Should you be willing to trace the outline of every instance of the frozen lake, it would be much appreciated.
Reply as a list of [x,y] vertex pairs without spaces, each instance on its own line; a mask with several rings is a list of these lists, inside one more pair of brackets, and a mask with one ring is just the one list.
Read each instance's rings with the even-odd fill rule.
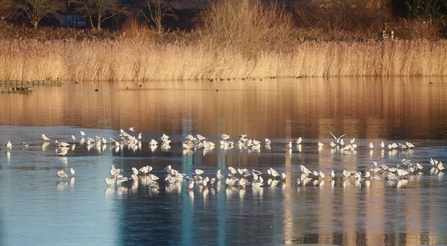
[[[447,245],[447,179],[442,168],[431,164],[430,159],[442,162],[447,161],[447,82],[433,78],[319,78],[173,82],[135,82],[64,84],[60,87],[36,86],[31,94],[0,93],[0,245],[282,245],[286,244],[357,245]],[[199,181],[189,190],[189,180],[166,182],[167,173],[164,169],[169,166],[191,178],[198,168],[204,172],[201,177],[215,178],[218,169],[225,177],[205,186]],[[232,175],[244,181],[226,184],[230,168],[261,171],[263,182],[260,186],[252,185],[252,175]],[[182,145],[187,136],[200,134],[216,145],[214,149],[201,147],[198,143],[189,150]],[[137,138],[141,132],[141,140],[134,145],[115,146],[109,138],[120,141],[120,129]],[[104,178],[112,178],[110,172],[112,164],[131,180],[118,184],[107,185]],[[159,177],[158,181],[148,182],[149,175],[139,174],[139,179],[131,179],[132,167],[139,169],[148,165],[154,169],[150,172]],[[260,146],[237,146],[241,134],[247,134],[247,139],[261,141]],[[344,146],[331,147],[332,133],[338,137],[344,134]],[[325,178],[302,174],[301,167],[325,173]],[[67,155],[61,155],[55,140],[68,143]],[[234,147],[221,146],[222,134],[229,134]],[[269,167],[285,175],[287,179],[273,178],[267,173]],[[88,144],[88,138],[106,138],[107,144]],[[171,141],[168,148],[162,148],[161,138],[165,133]],[[59,178],[55,173],[63,169],[69,177]],[[301,136],[302,144],[287,145]],[[358,146],[354,149],[344,148],[352,141]],[[411,173],[399,176],[396,168]],[[408,142],[414,144],[414,148],[401,148]],[[343,170],[353,173],[348,178],[341,174]],[[269,138],[272,143],[266,147],[264,138]],[[150,139],[160,142],[151,148]],[[4,145],[9,141],[13,144],[11,150]],[[41,134],[52,139],[44,142]],[[335,178],[330,177],[331,169],[335,171]],[[415,169],[417,162],[422,166],[421,170]],[[86,133],[82,142],[80,130]],[[398,148],[387,148],[395,142]],[[378,170],[371,170],[376,161]],[[77,171],[70,176],[70,167]],[[24,141],[30,146],[21,147]],[[297,177],[302,183],[296,185]]]

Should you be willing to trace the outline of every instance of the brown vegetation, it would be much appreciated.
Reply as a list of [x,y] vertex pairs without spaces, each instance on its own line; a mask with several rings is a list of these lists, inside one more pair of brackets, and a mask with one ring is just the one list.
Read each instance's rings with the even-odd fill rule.
[[[396,38],[392,40],[382,40],[381,31],[374,33],[383,23],[372,23],[374,27],[368,31],[372,34],[352,35],[366,28],[357,23],[355,28],[350,21],[337,20],[325,22],[313,29],[305,24],[318,17],[299,12],[291,13],[278,4],[264,5],[257,1],[246,1],[224,0],[219,2],[206,12],[198,29],[189,33],[182,32],[162,33],[152,31],[135,19],[130,19],[123,27],[122,32],[89,31],[62,29],[39,29],[32,31],[22,28],[12,28],[8,25],[0,27],[0,35],[14,38],[5,38],[0,40],[0,81],[19,80],[59,79],[65,81],[88,81],[92,80],[107,81],[137,80],[141,81],[160,80],[213,79],[220,78],[226,79],[256,77],[341,76],[402,76],[447,75],[447,41],[419,39],[421,31],[427,27],[408,22],[402,22],[407,28],[406,33],[416,39],[410,40],[399,39],[405,32],[396,30]],[[303,24],[298,28],[294,21],[299,19]],[[368,10],[357,8],[360,13]],[[367,19],[373,17],[363,16]]]

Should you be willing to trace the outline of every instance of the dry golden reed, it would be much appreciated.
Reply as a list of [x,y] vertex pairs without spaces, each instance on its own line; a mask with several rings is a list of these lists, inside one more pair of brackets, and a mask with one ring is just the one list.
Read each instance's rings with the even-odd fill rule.
[[132,39],[122,39],[118,40],[98,41],[53,40],[49,41],[21,40],[0,40],[0,81],[21,80],[25,81],[46,79],[53,80],[58,78],[63,81],[121,81],[136,80],[140,81],[161,80],[178,80],[220,78],[317,76],[406,76],[447,75],[447,41],[406,41],[400,40],[380,42],[310,42],[296,43],[293,48],[286,51],[260,51],[257,59],[250,60],[239,53],[222,49],[210,49],[208,45],[160,44],[139,42]]

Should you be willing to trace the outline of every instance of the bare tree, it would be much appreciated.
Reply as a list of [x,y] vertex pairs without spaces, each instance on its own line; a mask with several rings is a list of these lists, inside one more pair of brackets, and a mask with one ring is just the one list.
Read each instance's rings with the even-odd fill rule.
[[101,24],[105,21],[109,19],[114,17],[122,12],[123,8],[118,0],[72,0],[70,2],[75,4],[77,12],[88,16],[91,27],[94,29],[101,30]]
[[176,18],[175,14],[174,13],[174,8],[172,0],[144,0],[143,5],[149,10],[147,15],[143,8],[140,12],[146,19],[149,22],[153,21],[155,24],[158,33],[164,32],[163,31],[162,19],[167,16],[170,16]]
[[17,7],[22,10],[23,10],[33,26],[37,29],[38,25],[42,18],[48,15],[52,15],[57,17],[61,11],[65,9],[65,4],[60,0],[17,0]]
[[12,0],[0,0],[0,17],[2,22],[10,19],[14,17],[17,13],[17,7],[13,2]]

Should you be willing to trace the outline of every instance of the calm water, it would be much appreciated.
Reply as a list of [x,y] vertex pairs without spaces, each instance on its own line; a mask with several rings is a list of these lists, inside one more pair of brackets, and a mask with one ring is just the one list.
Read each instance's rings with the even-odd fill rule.
[[[272,245],[295,244],[356,245],[447,245],[447,179],[443,172],[431,167],[430,158],[447,162],[447,83],[444,78],[374,78],[306,79],[256,80],[211,82],[206,81],[147,83],[100,83],[66,84],[59,87],[35,87],[32,94],[0,94],[0,245]],[[196,168],[204,170],[203,177],[214,177],[219,168],[226,177],[229,167],[254,169],[262,171],[265,185],[259,187],[227,186],[223,180],[208,188],[197,185],[191,190],[187,189],[188,181],[167,184],[164,180],[166,173],[162,170],[169,165],[191,177]],[[401,164],[403,158],[424,167],[421,173],[408,175],[402,180],[386,179],[378,174],[369,180],[343,179],[340,172],[344,170],[365,172],[375,162],[393,167]],[[160,177],[158,189],[153,189],[141,180],[124,182],[121,186],[108,186],[104,180],[110,177],[111,165],[123,169],[124,176],[131,177],[133,167],[152,166],[154,174]],[[119,138],[120,128],[135,136],[142,132],[142,149],[117,148],[110,144],[90,147],[79,142],[81,129],[89,137]],[[235,143],[243,133],[262,142],[260,150],[221,148],[219,142],[223,133],[229,134]],[[217,144],[214,150],[199,149],[188,151],[181,146],[188,134],[200,134]],[[296,186],[295,179],[301,176],[300,165],[324,172],[327,176],[321,180],[314,179]],[[345,134],[346,144],[353,138],[358,146],[355,151],[332,148],[328,143],[333,140],[330,131],[338,136]],[[171,136],[171,149],[149,148],[151,138],[159,141],[163,133]],[[412,142],[416,147],[412,149],[382,149],[379,145],[383,140],[386,144]],[[269,183],[267,171],[271,167],[287,176],[286,180]],[[57,155],[54,140],[69,142],[70,146],[66,157]],[[75,177],[59,179],[55,173],[62,169],[68,173],[70,168],[76,169]],[[289,149],[285,144],[299,137],[303,138],[302,144]],[[270,138],[272,142],[270,150],[264,147],[264,138]],[[334,181],[328,177],[331,169],[338,173]],[[45,144],[41,136],[42,132],[52,139]],[[9,139],[13,144],[11,151],[4,148]],[[30,145],[26,149],[21,146],[23,141]],[[368,146],[371,142],[375,145],[371,150]],[[126,129],[133,126],[135,133]],[[325,143],[318,149],[317,142]],[[78,138],[72,142],[71,134]]]

